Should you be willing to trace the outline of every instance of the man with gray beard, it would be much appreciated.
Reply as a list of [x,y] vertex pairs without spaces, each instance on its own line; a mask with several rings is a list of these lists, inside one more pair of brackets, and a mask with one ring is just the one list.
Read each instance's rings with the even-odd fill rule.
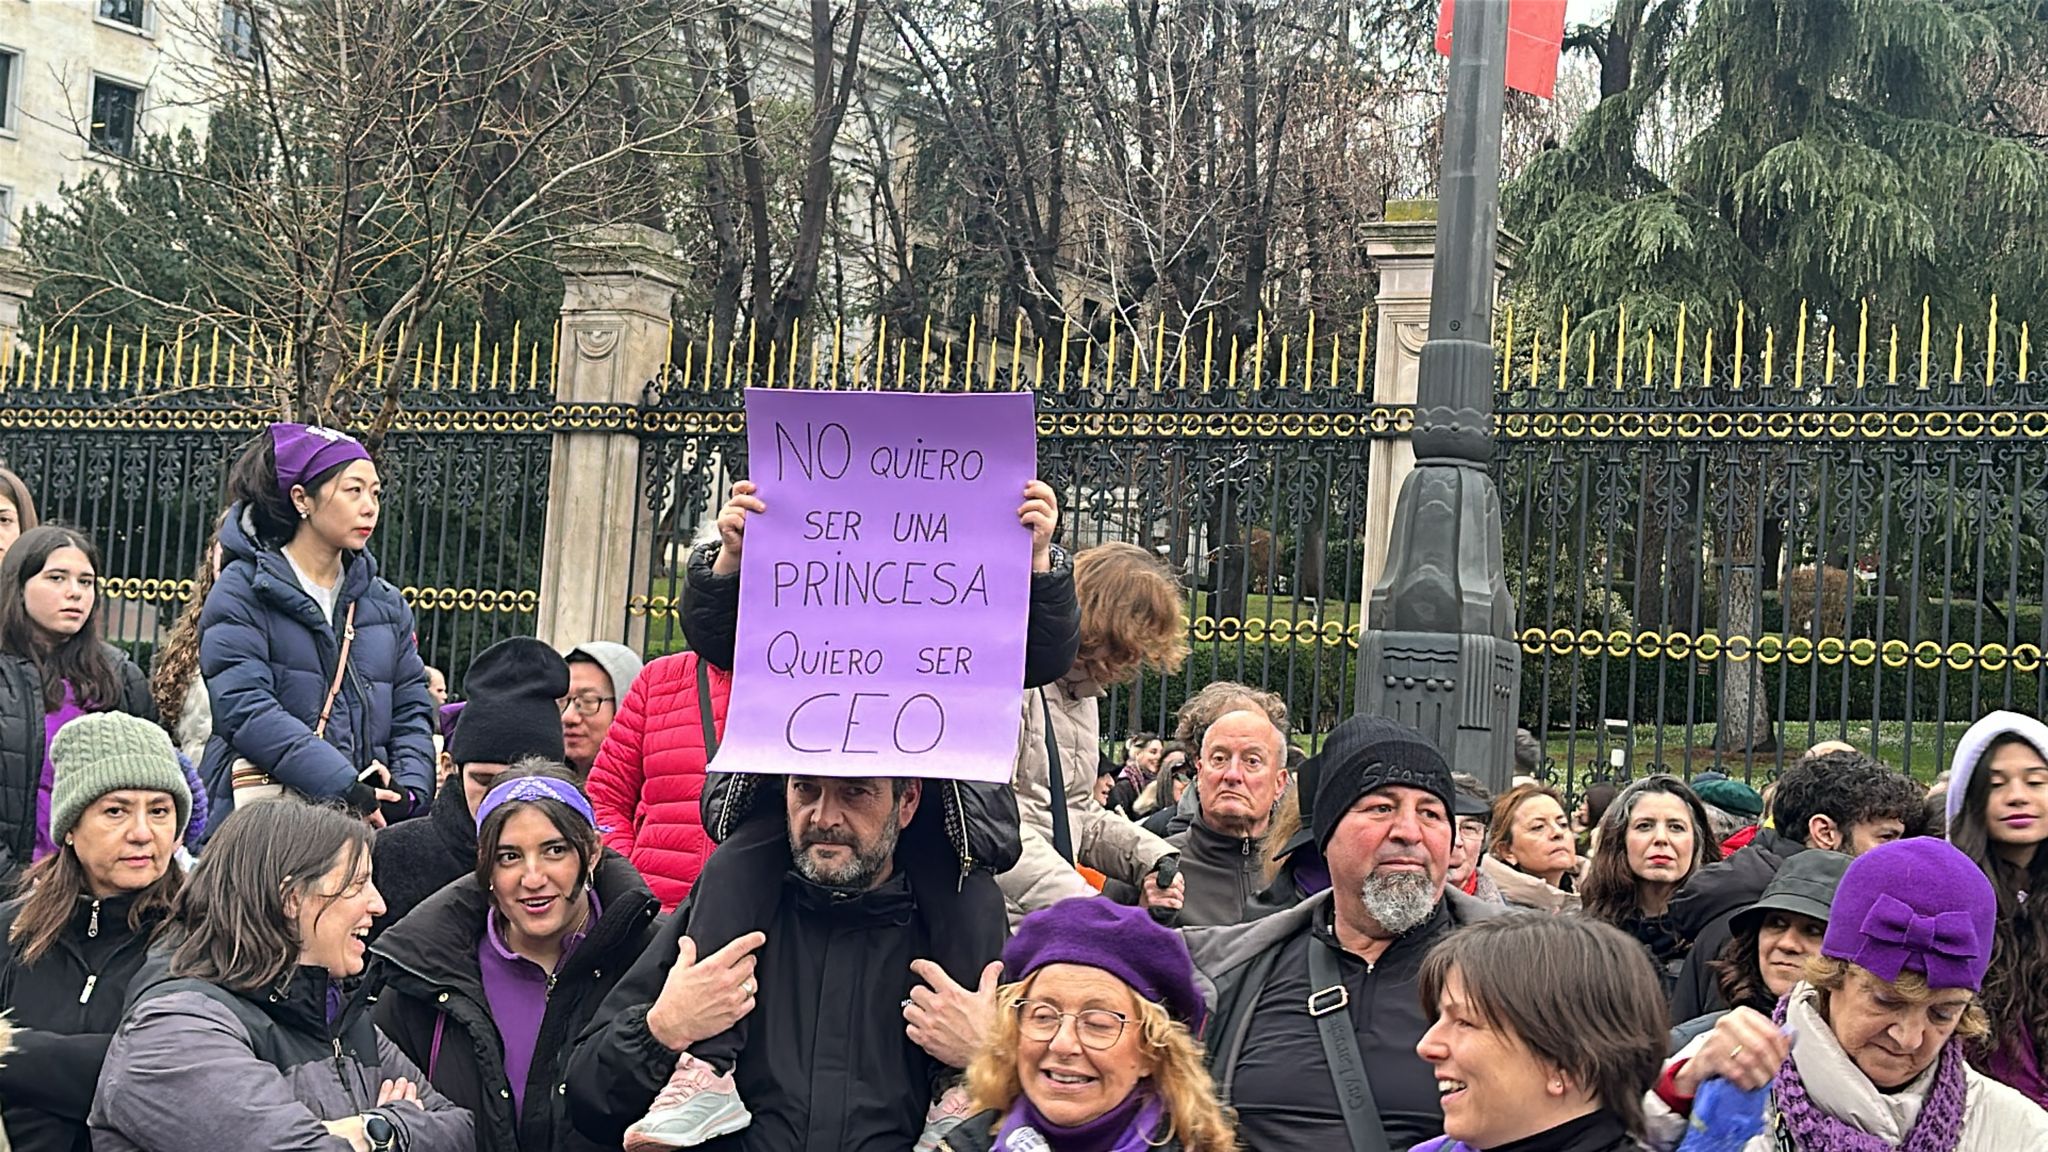
[[1205,1038],[1209,1066],[1224,1102],[1238,1113],[1240,1143],[1250,1152],[1308,1149],[1400,1150],[1442,1133],[1442,1114],[1436,1079],[1415,1049],[1429,1025],[1415,985],[1422,959],[1436,941],[1465,924],[1505,913],[1445,885],[1456,830],[1454,788],[1449,765],[1422,733],[1392,720],[1361,715],[1338,725],[1301,775],[1317,781],[1310,830],[1329,867],[1332,889],[1262,920],[1232,927],[1191,929],[1184,933],[1198,971],[1213,988],[1211,1019]]

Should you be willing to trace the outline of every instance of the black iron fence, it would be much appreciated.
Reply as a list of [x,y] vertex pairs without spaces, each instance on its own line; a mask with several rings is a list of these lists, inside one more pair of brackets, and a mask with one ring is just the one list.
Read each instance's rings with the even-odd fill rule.
[[[2027,330],[1989,324],[1903,335],[1801,324],[1776,331],[1745,315],[1737,326],[1614,338],[1613,332],[1530,335],[1503,323],[1498,460],[1509,574],[1523,613],[1522,722],[1546,743],[1552,775],[1573,783],[1615,767],[1767,773],[1821,739],[1845,739],[1925,776],[1941,768],[1963,724],[1993,706],[2048,712],[2048,562],[2048,387],[2033,370]],[[792,364],[772,350],[675,342],[681,364],[649,386],[640,409],[600,422],[553,401],[551,381],[529,370],[497,381],[418,364],[382,459],[388,497],[375,551],[419,611],[422,649],[455,679],[482,645],[534,628],[553,437],[588,430],[628,431],[640,440],[643,468],[635,505],[652,527],[634,542],[647,587],[630,601],[628,625],[652,656],[682,645],[673,610],[685,551],[745,467],[744,384],[946,390],[1032,387],[1038,396],[1040,471],[1060,492],[1067,547],[1124,539],[1156,550],[1187,585],[1190,655],[1181,668],[1118,687],[1104,703],[1105,735],[1168,731],[1180,701],[1213,678],[1239,679],[1283,694],[1307,743],[1352,710],[1373,452],[1408,434],[1409,409],[1373,403],[1365,333],[1249,337],[1158,331],[1105,343],[902,340],[821,341]],[[187,597],[233,452],[258,430],[272,394],[242,376],[128,379],[16,349],[0,356],[0,458],[26,476],[46,517],[87,527],[104,548],[114,636],[147,657]],[[625,494],[588,493],[591,516]]]
[[[183,609],[222,507],[227,468],[278,411],[278,394],[264,368],[189,339],[174,346],[191,352],[143,373],[149,355],[104,357],[89,343],[45,346],[39,360],[25,346],[0,347],[0,459],[27,482],[42,520],[79,526],[100,547],[108,637],[131,651],[145,667]],[[371,548],[385,577],[400,588],[415,610],[422,653],[457,684],[472,655],[500,638],[534,631],[550,455],[557,425],[551,384],[527,371],[481,381],[452,355],[445,363],[411,365],[402,415],[378,457],[385,490],[381,521]]]

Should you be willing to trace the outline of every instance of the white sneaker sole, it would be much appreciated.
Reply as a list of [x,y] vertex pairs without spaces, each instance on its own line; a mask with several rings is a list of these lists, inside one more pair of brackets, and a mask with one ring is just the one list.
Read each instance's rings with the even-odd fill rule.
[[736,1097],[728,1105],[708,1115],[693,1118],[689,1115],[694,1109],[683,1108],[660,1114],[650,1114],[627,1129],[624,1140],[624,1152],[653,1152],[657,1150],[697,1147],[720,1137],[741,1131],[751,1124],[751,1114]]

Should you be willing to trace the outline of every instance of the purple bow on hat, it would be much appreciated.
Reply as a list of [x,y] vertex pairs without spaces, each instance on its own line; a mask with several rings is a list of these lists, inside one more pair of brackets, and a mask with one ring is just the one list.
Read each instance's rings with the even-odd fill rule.
[[1865,942],[1851,960],[1885,981],[1896,981],[1901,970],[1912,966],[1923,972],[1932,988],[1974,987],[1975,962],[1983,953],[1971,915],[1961,910],[1927,915],[1918,915],[1910,905],[1890,895],[1878,895],[1860,926]]

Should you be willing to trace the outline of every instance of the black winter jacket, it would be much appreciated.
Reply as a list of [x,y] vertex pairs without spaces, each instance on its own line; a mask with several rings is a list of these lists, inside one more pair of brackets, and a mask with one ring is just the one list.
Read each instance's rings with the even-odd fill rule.
[[1255,903],[1268,884],[1265,874],[1266,857],[1262,838],[1239,838],[1218,833],[1198,817],[1187,829],[1167,840],[1180,853],[1180,873],[1186,881],[1185,901],[1176,923],[1183,927],[1233,925],[1265,914]]
[[1733,936],[1732,919],[1759,899],[1788,857],[1810,849],[1767,828],[1760,830],[1752,842],[1725,859],[1702,869],[1673,896],[1668,917],[1674,930],[1693,942],[1671,989],[1673,1023],[1681,1023],[1710,1012],[1723,1011],[1730,1007],[1720,992],[1719,979],[1711,967]]
[[12,1048],[0,1064],[0,1107],[14,1152],[89,1152],[91,1144],[86,1122],[107,1047],[121,1019],[129,986],[146,958],[150,938],[161,922],[160,915],[131,928],[129,917],[137,896],[127,895],[101,900],[82,897],[64,934],[33,966],[25,965],[10,937],[22,904],[18,899],[0,909],[0,1005],[14,1024]]
[[[374,1027],[365,986],[359,984],[330,1022],[326,970],[300,967],[281,990],[243,995],[200,980],[167,978],[160,954],[138,975],[128,1012],[108,1049],[90,1119],[95,1152],[346,1152],[346,1142],[326,1131],[322,1124],[377,1110],[395,1126],[404,1152],[471,1152],[474,1142],[471,1116],[427,1083],[422,1072]],[[377,1106],[376,1097],[383,1080],[406,1079],[419,1086],[419,1101]]]
[[476,867],[477,827],[459,778],[451,778],[436,794],[425,817],[406,820],[378,831],[373,842],[373,873],[387,912],[373,922],[371,936],[373,940],[433,895],[460,878],[473,875]]
[[523,1096],[525,1113],[516,1115],[501,1041],[491,1018],[477,954],[491,897],[471,876],[436,892],[377,941],[374,975],[377,1025],[441,1092],[475,1115],[478,1152],[552,1152],[600,1148],[571,1130],[561,1090],[572,1042],[595,1015],[601,1002],[650,943],[661,907],[626,858],[606,849],[595,882],[602,914],[558,971],[547,1004]]
[[[46,720],[40,676],[34,664],[21,656],[0,652],[0,887],[10,892],[20,871],[26,869],[32,860],[36,836],[36,801],[46,754]],[[158,716],[145,674],[125,654],[111,645],[102,646],[109,660],[114,663],[122,684],[121,699],[113,705],[123,712],[157,723]]]
[[[900,1005],[917,981],[908,966],[913,959],[930,955],[931,931],[922,921],[907,879],[901,872],[877,889],[851,897],[810,884],[792,873],[787,877],[757,956],[758,1005],[745,1022],[749,1039],[734,1068],[735,1084],[755,1119],[743,1132],[702,1145],[704,1152],[903,1152],[916,1142],[942,1066],[906,1038]],[[626,1127],[645,1113],[675,1068],[676,1055],[651,1035],[646,1016],[678,954],[690,907],[686,903],[601,1005],[570,1059],[566,1089],[571,1119],[586,1139],[616,1148]]]

